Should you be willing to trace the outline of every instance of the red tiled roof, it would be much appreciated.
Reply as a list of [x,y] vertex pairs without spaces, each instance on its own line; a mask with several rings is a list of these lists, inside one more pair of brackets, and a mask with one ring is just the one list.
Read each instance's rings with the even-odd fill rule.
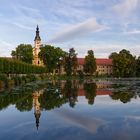
[[78,89],[78,93],[77,91],[78,96],[85,96],[85,92],[83,88],[82,89]]
[[[96,64],[99,65],[112,65],[112,59],[106,59],[102,58],[104,59],[101,58],[100,59],[96,59]],[[83,65],[84,63],[84,58],[77,58],[78,64],[79,65]]]
[[96,59],[96,64],[99,65],[103,65],[107,64],[108,65],[112,65],[112,59]]
[[108,90],[97,90],[96,93],[96,95],[112,95],[112,91]]
[[[103,89],[104,90],[101,90],[97,89],[96,94],[97,96],[104,95],[112,95],[112,91]],[[78,92],[78,96],[85,96],[85,92],[84,89],[79,89]]]
[[84,58],[77,58],[78,64],[79,65],[83,65],[84,63]]

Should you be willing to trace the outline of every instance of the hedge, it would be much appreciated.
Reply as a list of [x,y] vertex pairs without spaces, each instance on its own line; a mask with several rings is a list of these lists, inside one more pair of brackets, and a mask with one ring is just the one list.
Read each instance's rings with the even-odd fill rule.
[[25,63],[14,59],[0,58],[0,73],[9,74],[37,74],[46,73],[47,71],[45,67],[37,66]]

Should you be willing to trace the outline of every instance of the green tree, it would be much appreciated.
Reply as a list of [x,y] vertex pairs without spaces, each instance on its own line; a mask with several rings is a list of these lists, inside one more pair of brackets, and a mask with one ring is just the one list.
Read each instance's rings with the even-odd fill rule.
[[109,96],[114,100],[119,100],[124,103],[130,102],[133,97],[134,99],[135,94],[131,92],[123,91],[124,92],[118,91],[120,92],[115,92],[111,95]]
[[94,104],[94,100],[96,96],[96,90],[97,88],[96,83],[84,83],[84,86],[85,96],[87,100],[88,98],[88,102],[91,106],[92,105]]
[[108,57],[111,58],[113,61],[113,72],[114,76],[119,77],[130,77],[135,76],[136,70],[136,61],[134,56],[127,50],[124,49],[122,50],[118,53],[113,53]]
[[140,77],[140,56],[139,56],[136,61],[136,76]]
[[26,74],[37,73],[35,74],[39,73],[38,74],[42,73],[46,73],[46,69],[45,67],[37,66],[25,63],[26,62],[23,62],[16,60],[4,58],[0,58],[0,73],[11,74]]
[[70,107],[74,108],[76,104],[77,98],[77,93],[78,89],[76,81],[67,80],[65,84],[63,90],[62,88],[62,93],[65,99],[66,98],[68,100]]
[[84,68],[84,72],[87,74],[91,75],[96,71],[97,65],[96,67],[96,62],[94,57],[94,53],[93,50],[89,50],[88,53],[89,54],[85,57]]
[[22,44],[18,45],[15,51],[13,49],[11,53],[12,57],[24,62],[31,64],[32,64],[33,56],[32,46],[29,44]]
[[41,47],[39,55],[40,58],[46,66],[48,70],[48,72],[53,72],[53,70],[57,69],[59,61],[60,61],[60,58],[64,59],[62,58],[65,56],[65,52],[61,49],[58,47],[57,48],[53,46],[49,45],[45,45]]
[[[32,109],[33,103],[32,95],[31,94],[27,96],[28,97],[23,98],[22,97],[20,101],[16,103],[16,108],[20,111],[22,112],[29,111]],[[24,94],[24,96],[25,96],[25,95]]]
[[74,49],[75,48],[71,48],[70,50],[69,48],[69,53],[65,56],[64,61],[64,68],[67,75],[70,76],[73,74],[75,75],[76,74],[77,66],[77,55]]
[[46,86],[46,87],[43,92],[43,93],[39,98],[40,106],[41,110],[50,110],[52,109],[61,107],[62,105],[66,103],[66,99],[62,96],[60,96],[61,92],[59,91],[57,86],[52,84],[53,83],[48,83]]

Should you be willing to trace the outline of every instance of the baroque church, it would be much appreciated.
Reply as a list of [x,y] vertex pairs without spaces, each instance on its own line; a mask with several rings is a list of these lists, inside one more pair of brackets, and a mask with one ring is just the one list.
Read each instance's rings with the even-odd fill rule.
[[38,55],[39,55],[41,44],[41,40],[39,32],[39,28],[37,24],[36,31],[36,33],[34,41],[33,55],[33,65],[43,66],[43,63],[40,59]]

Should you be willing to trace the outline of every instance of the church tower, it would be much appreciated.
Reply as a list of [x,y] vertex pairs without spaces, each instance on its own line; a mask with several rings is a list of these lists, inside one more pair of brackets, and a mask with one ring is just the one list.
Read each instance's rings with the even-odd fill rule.
[[34,114],[36,121],[36,127],[38,131],[39,124],[39,120],[41,115],[40,108],[39,98],[41,94],[42,93],[36,92],[34,93],[33,94],[33,102],[34,110]]
[[39,28],[37,24],[36,31],[36,35],[34,41],[33,55],[33,65],[43,66],[43,64],[41,60],[40,60],[38,55],[40,51],[41,43],[41,39],[39,33]]

